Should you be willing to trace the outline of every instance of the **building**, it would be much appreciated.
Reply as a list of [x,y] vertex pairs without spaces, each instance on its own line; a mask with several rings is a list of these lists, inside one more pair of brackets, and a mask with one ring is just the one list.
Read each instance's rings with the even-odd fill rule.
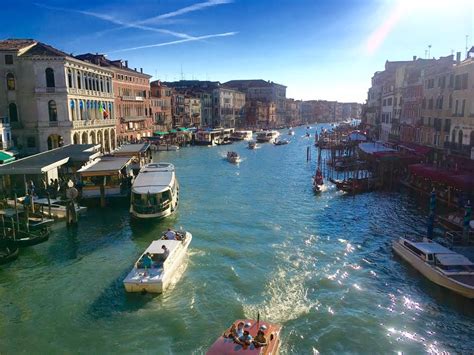
[[9,119],[8,117],[0,117],[0,150],[6,150],[12,147],[11,132],[11,128],[10,124]]
[[186,97],[187,103],[187,107],[189,107],[189,113],[190,121],[189,126],[196,127],[200,127],[201,125],[201,100],[200,98],[192,97]]
[[213,127],[233,128],[237,126],[243,126],[245,123],[245,109],[246,97],[244,93],[227,87],[222,86],[213,90]]
[[169,87],[160,81],[158,80],[151,83],[151,99],[152,115],[154,119],[154,131],[168,131],[172,128],[173,124],[173,116],[172,107],[171,103],[173,94],[173,89]]
[[285,120],[285,125],[290,126],[296,126],[300,124],[301,120],[299,107],[299,103],[293,99],[286,99],[285,104],[285,111],[286,115]]
[[245,109],[246,116],[245,121],[245,126],[248,128],[268,129],[276,126],[276,106],[274,102],[265,102],[254,100],[246,102]]
[[150,75],[143,73],[143,70],[137,71],[128,67],[128,61],[116,60],[109,60],[104,55],[88,53],[76,56],[77,59],[89,62],[108,69],[112,71],[112,77],[116,114],[117,139],[120,144],[127,142],[134,142],[139,141],[145,137],[149,137],[153,135],[153,119],[150,97]]
[[109,151],[116,147],[116,127],[114,98],[112,82],[113,71],[76,58],[50,46],[32,39],[9,39],[0,41],[0,76],[7,79],[0,86],[0,117],[8,116],[11,126],[12,142],[22,154],[31,154],[73,143],[100,143],[104,151]]
[[282,125],[285,123],[286,115],[286,86],[269,81],[259,79],[255,80],[235,80],[229,81],[223,84],[224,86],[246,93],[246,101],[257,101],[269,103],[275,103],[276,109],[276,117],[275,126]]

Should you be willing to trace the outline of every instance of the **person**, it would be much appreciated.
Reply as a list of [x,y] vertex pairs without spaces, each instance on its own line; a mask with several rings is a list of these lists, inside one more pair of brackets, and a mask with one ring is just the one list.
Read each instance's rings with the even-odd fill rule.
[[252,340],[252,336],[250,334],[248,330],[244,330],[243,334],[244,335],[235,340],[236,342],[237,343],[244,346],[245,347],[251,344]]
[[256,347],[262,347],[268,345],[265,337],[264,330],[260,329],[259,329],[253,341],[253,343],[255,346]]
[[170,252],[168,248],[164,245],[162,246],[163,254],[163,261],[165,261],[168,257]]
[[244,322],[239,322],[237,326],[236,333],[236,338],[239,338],[243,336],[244,332]]
[[169,227],[167,231],[165,234],[166,238],[169,240],[175,240],[176,238],[176,232],[172,231]]
[[142,258],[141,263],[142,267],[147,269],[152,267],[152,258],[149,252],[147,252]]
[[229,333],[224,333],[224,337],[235,339],[238,338],[237,335],[237,330],[234,322],[228,332]]

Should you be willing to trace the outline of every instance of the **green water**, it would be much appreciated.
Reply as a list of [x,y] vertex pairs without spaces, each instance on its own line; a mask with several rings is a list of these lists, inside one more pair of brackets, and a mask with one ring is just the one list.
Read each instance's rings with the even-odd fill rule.
[[[130,222],[127,201],[110,203],[108,209],[91,208],[75,230],[69,230],[61,223],[55,225],[50,240],[46,243],[22,250],[18,261],[0,269],[0,354],[35,353],[50,354],[105,353],[202,354],[234,319],[245,317],[256,317],[258,310],[262,318],[283,324],[282,352],[300,354],[323,353],[417,353],[443,351],[468,354],[474,347],[474,303],[430,283],[393,255],[390,245],[393,239],[405,232],[424,232],[427,211],[407,195],[396,193],[372,193],[348,198],[330,187],[317,197],[311,191],[311,180],[315,162],[306,163],[306,147],[313,141],[302,137],[306,129],[299,128],[290,145],[276,147],[268,144],[254,151],[246,149],[245,142],[226,147],[193,147],[174,152],[160,152],[156,159],[175,163],[181,187],[181,203],[177,214],[161,223],[136,225]],[[157,296],[125,293],[121,282],[143,249],[168,226],[190,230],[194,236],[181,277],[165,294]],[[237,150],[244,160],[238,166],[227,163],[224,158],[228,149]]]

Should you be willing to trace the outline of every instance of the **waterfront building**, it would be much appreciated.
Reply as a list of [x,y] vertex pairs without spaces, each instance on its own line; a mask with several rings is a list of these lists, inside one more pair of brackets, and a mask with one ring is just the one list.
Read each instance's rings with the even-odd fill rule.
[[294,101],[296,100],[289,98],[285,100],[285,111],[286,115],[285,120],[285,125],[290,126],[296,126],[300,124],[301,118],[300,119],[299,105],[298,101]]
[[126,142],[135,142],[140,140],[145,137],[149,137],[153,135],[153,119],[150,98],[150,75],[143,73],[142,69],[138,70],[129,68],[128,61],[116,60],[109,60],[104,55],[87,53],[75,57],[108,69],[112,71],[112,77],[115,106],[117,134],[117,139],[120,145]]
[[10,148],[11,148],[12,144],[11,137],[11,128],[8,116],[4,116],[6,117],[0,117],[0,150],[6,150]]
[[0,41],[0,76],[6,78],[0,89],[0,117],[8,116],[11,127],[13,145],[23,154],[33,154],[69,144],[90,143],[101,143],[103,151],[109,151],[116,147],[116,132],[114,98],[112,83],[113,71],[76,58],[46,44],[30,39],[9,39]]
[[169,87],[160,81],[158,80],[151,82],[150,87],[151,89],[152,115],[154,119],[154,131],[168,131],[172,128],[173,124],[172,106],[171,101],[172,101],[173,89]]
[[276,126],[276,104],[273,102],[265,102],[254,100],[246,102],[245,109],[246,116],[245,121],[245,125],[249,128],[261,128],[265,129],[272,128]]
[[225,86],[245,93],[247,101],[253,101],[253,100],[267,103],[274,102],[276,107],[275,117],[276,119],[275,125],[279,125],[284,124],[286,116],[286,86],[269,81],[258,79],[254,80],[232,80],[222,84]]
[[233,128],[237,126],[243,126],[245,117],[245,107],[246,97],[244,93],[233,89],[222,86],[213,90],[213,127]]
[[195,127],[199,127],[201,124],[201,102],[200,98],[192,97],[185,97],[188,102],[187,107],[189,107],[189,113],[190,121],[189,126]]

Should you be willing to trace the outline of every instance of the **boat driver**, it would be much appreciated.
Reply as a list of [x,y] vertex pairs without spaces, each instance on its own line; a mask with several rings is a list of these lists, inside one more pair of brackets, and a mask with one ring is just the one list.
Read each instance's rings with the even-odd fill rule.
[[176,238],[176,232],[172,231],[169,227],[167,231],[165,234],[166,238],[169,240],[175,240]]

